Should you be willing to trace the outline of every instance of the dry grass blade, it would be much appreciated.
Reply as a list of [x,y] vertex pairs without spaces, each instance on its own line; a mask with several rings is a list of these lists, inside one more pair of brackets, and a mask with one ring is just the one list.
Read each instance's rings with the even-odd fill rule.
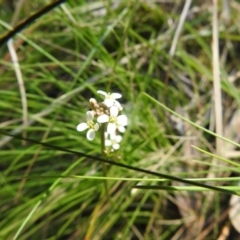
[[185,3],[183,10],[181,14],[179,22],[175,33],[173,39],[169,53],[171,58],[172,57],[173,57],[175,52],[180,35],[183,28],[183,25],[188,13],[189,9],[191,5],[192,0],[186,0]]
[[[221,89],[220,70],[219,49],[219,41],[218,14],[218,2],[217,0],[213,0],[213,12],[212,16],[213,36],[212,48],[213,56],[213,78],[214,98],[215,119],[216,123],[216,133],[221,136],[223,136],[223,131],[222,110],[222,98]],[[223,142],[221,139],[217,138],[216,141],[216,150],[217,154],[221,156],[221,155],[225,153],[222,152]]]
[[[23,117],[22,116],[23,122],[23,129],[27,127],[28,123],[28,113],[27,100],[25,88],[21,70],[16,52],[14,48],[13,41],[11,40],[9,40],[7,44],[12,60],[13,66],[16,76],[18,83],[21,96],[22,105],[22,109]],[[25,138],[27,137],[26,130],[23,130],[23,138]],[[24,146],[27,143],[23,141]]]

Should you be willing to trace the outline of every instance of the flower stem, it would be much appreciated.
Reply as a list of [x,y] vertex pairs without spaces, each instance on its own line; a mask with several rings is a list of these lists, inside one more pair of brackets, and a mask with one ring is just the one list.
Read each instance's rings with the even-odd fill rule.
[[[105,146],[105,132],[106,124],[102,124],[101,133],[101,143],[102,157],[104,158],[106,157]],[[106,177],[107,175],[107,168],[106,163],[102,162],[102,166],[103,176]],[[109,199],[108,191],[108,187],[107,180],[105,180],[104,183],[106,194]]]
[[106,156],[105,149],[105,132],[106,124],[104,124],[106,123],[102,124],[101,133],[101,143],[102,157],[105,157]]

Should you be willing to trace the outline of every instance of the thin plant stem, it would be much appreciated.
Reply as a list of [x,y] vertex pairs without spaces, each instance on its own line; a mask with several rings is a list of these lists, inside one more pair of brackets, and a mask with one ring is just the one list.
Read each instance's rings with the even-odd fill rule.
[[[93,212],[92,216],[92,220],[90,222],[90,226],[86,234],[84,239],[91,239],[94,230],[94,226],[96,223],[98,215],[98,213],[103,206],[105,200],[102,199],[100,203],[98,204]],[[104,158],[106,157],[105,146],[105,133],[106,125],[104,122],[101,126],[101,152],[102,158]],[[111,202],[108,190],[108,184],[107,179],[104,179],[104,191],[103,189],[102,194],[104,197],[104,192],[107,199],[111,204]],[[102,166],[103,176],[104,178],[107,177],[107,167],[105,162],[102,162]]]
[[105,147],[105,133],[106,125],[104,122],[101,127],[101,145],[102,157],[105,157],[106,156]]
[[[102,157],[104,158],[106,157],[105,146],[105,132],[106,124],[102,124],[101,131],[101,145]],[[106,177],[107,177],[107,167],[105,162],[102,162],[102,166],[103,176]],[[108,193],[108,185],[107,180],[104,180],[104,184],[107,197],[108,196],[109,198]]]

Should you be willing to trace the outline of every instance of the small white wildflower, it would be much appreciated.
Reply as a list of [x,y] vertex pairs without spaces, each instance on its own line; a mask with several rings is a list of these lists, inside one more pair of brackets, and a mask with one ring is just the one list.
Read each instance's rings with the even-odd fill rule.
[[81,123],[77,125],[77,131],[83,131],[87,129],[89,129],[86,136],[88,140],[93,140],[95,137],[95,132],[99,129],[99,125],[98,123],[94,123],[93,121],[94,117],[94,115],[93,111],[87,111],[86,114],[86,121],[87,119],[86,123]]
[[106,123],[108,122],[107,128],[107,132],[110,134],[114,134],[117,128],[120,132],[124,132],[125,131],[125,127],[123,127],[127,125],[127,119],[126,115],[119,115],[118,117],[118,111],[119,113],[118,107],[114,106],[113,105],[110,109],[110,116],[104,114],[98,117],[97,120],[100,123]]
[[[117,98],[118,99],[122,97],[122,95],[118,93],[107,93],[103,91],[100,90],[96,91],[100,94],[104,95],[105,96],[104,103],[105,103],[107,107],[109,107],[113,106],[114,102],[114,100],[115,102]],[[121,107],[120,103],[119,104]]]
[[118,150],[120,147],[119,143],[122,141],[122,136],[114,134],[110,134],[109,136],[110,136],[108,140],[108,135],[109,134],[105,133],[105,145],[106,147],[110,147],[114,149],[114,150]]

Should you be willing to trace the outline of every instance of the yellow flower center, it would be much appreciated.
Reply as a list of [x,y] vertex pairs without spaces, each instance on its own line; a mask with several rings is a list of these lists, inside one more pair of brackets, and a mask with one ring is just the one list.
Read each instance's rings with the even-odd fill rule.
[[111,123],[116,123],[117,122],[117,118],[114,116],[110,116],[109,121]]
[[90,129],[94,129],[94,122],[92,121],[88,121],[87,124]]

